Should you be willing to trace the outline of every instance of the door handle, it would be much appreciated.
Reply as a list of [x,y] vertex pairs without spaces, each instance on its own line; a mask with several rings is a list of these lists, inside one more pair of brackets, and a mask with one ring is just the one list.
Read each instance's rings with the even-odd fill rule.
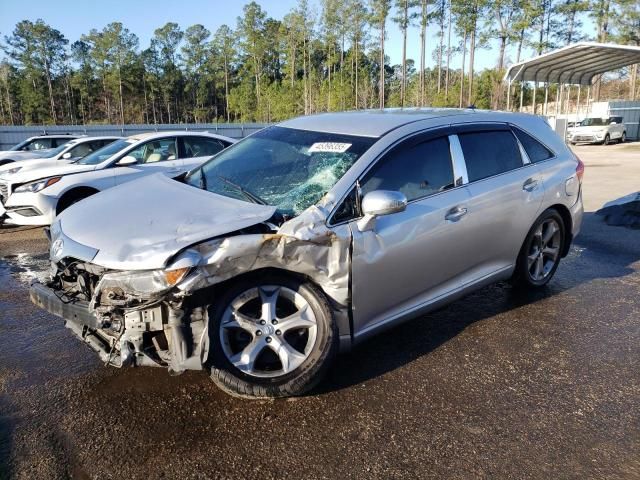
[[524,191],[531,192],[535,190],[538,186],[538,180],[531,178],[529,178],[523,185],[522,187]]
[[459,220],[465,215],[467,214],[468,210],[466,207],[459,207],[459,206],[451,209],[445,216],[445,220],[452,222],[455,222]]

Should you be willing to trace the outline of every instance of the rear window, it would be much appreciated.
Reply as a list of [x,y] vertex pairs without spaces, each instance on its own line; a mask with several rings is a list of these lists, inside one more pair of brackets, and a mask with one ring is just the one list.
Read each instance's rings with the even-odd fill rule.
[[506,130],[490,131],[463,133],[458,135],[465,159],[469,181],[472,182],[517,169],[523,165],[518,145],[515,138],[511,132]]
[[523,131],[518,129],[514,129],[515,133],[522,145],[528,156],[530,161],[534,163],[548,159],[553,157],[554,155],[551,151],[531,136]]

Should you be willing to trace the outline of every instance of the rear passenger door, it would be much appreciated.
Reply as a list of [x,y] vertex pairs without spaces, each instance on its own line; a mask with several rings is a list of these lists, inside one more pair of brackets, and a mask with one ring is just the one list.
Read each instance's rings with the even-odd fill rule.
[[544,195],[543,182],[537,166],[529,162],[514,134],[508,126],[501,124],[476,125],[459,126],[455,129],[464,159],[468,183],[467,188],[470,194],[467,218],[469,229],[473,232],[474,242],[476,246],[471,267],[465,274],[465,281],[473,281],[500,270],[510,268],[515,262],[525,237],[538,215]]
[[223,149],[227,146],[227,143],[217,139],[209,137],[186,136],[179,139],[182,143],[181,156],[184,162],[185,170],[188,171],[198,166]]

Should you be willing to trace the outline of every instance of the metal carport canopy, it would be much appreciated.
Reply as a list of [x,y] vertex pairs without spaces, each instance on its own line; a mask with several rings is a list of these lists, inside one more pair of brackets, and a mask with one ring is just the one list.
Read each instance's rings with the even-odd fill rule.
[[623,45],[588,42],[580,42],[510,66],[506,73],[504,80],[510,83],[517,81],[527,81],[565,84],[590,85],[593,78],[597,75],[635,64],[640,62],[640,47]]

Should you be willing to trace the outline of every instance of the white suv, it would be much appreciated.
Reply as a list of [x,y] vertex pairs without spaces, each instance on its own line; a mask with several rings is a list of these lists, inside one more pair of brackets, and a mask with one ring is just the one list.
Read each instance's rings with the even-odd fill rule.
[[609,118],[588,117],[575,127],[569,129],[567,136],[569,141],[573,146],[577,143],[601,143],[605,145],[609,144],[614,140],[621,142],[626,142],[626,132],[622,117],[618,116],[607,117]]
[[92,153],[73,163],[51,162],[52,165],[0,176],[0,218],[4,217],[4,223],[15,225],[49,225],[59,213],[71,205],[98,192],[146,175],[160,173],[172,179],[194,168],[236,141],[227,137],[201,132],[190,132],[180,131],[139,134],[118,140]]

